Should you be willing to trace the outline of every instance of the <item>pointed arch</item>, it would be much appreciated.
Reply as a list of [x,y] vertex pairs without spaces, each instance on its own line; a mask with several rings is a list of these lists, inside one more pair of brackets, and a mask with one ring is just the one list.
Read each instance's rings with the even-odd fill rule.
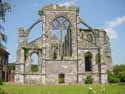
[[[38,28],[42,26],[42,24],[43,20],[41,19],[36,20],[26,31],[25,31],[27,35],[26,37],[28,37],[26,39],[28,43],[29,43],[35,40],[42,35],[43,28]],[[39,31],[37,33],[35,32],[30,32],[33,31]]]
[[37,52],[35,52],[31,54],[31,72],[38,72],[39,68],[38,70],[39,61],[39,57]]
[[94,40],[95,38],[94,43],[95,45],[96,43],[96,36],[93,28],[86,23],[83,19],[79,18],[81,24],[85,25],[90,31],[93,31],[91,32],[93,35]]
[[53,33],[57,36],[56,41],[57,39],[58,49],[59,55],[61,58],[62,60],[63,58],[63,56],[71,56],[72,54],[72,43],[71,38],[72,40],[71,29],[71,23],[70,22],[66,17],[62,16],[57,16],[59,17],[54,18],[51,23],[51,33],[49,33],[53,35]]
[[92,56],[91,52],[86,52],[85,55],[85,71],[87,72],[88,71],[92,71]]
[[71,28],[71,23],[70,22],[67,18],[63,16],[59,16],[59,17],[54,18],[51,24],[51,29],[55,30],[59,30],[60,29],[65,30],[69,29],[70,26]]

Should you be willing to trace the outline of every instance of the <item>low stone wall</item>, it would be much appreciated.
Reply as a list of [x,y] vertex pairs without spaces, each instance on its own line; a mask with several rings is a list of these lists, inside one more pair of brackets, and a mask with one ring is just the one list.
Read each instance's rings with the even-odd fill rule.
[[32,84],[41,84],[42,81],[41,76],[42,75],[26,75],[25,78],[25,83]]

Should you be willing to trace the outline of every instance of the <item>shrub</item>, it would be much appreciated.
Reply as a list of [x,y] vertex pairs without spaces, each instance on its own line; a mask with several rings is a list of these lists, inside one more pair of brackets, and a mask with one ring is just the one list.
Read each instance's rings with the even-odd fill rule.
[[115,75],[119,75],[120,72],[125,71],[125,65],[117,65],[113,66],[113,72]]
[[93,83],[93,79],[91,75],[88,75],[85,80],[85,84],[92,84]]
[[37,72],[38,70],[38,65],[32,64],[31,69],[32,72]]
[[59,78],[59,83],[64,83],[64,78]]
[[111,83],[116,83],[120,82],[119,76],[118,78],[116,75],[115,75],[110,71],[108,71],[108,82]]
[[3,85],[3,81],[4,80],[0,79],[0,85]]
[[125,71],[123,71],[119,73],[120,82],[125,82]]
[[120,82],[119,78],[111,76],[108,78],[108,82],[111,83],[116,83]]

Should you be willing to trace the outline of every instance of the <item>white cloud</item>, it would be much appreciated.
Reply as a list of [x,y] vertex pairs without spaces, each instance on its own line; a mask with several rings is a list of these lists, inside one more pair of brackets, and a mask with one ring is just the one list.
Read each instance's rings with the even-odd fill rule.
[[118,36],[117,31],[116,33],[115,28],[119,26],[120,25],[124,24],[125,22],[125,16],[121,16],[123,17],[117,17],[115,20],[111,21],[106,21],[104,26],[106,27],[104,28],[111,39],[116,39]]
[[78,0],[69,0],[71,1],[67,1],[63,3],[58,4],[61,6],[67,6],[68,7],[72,5],[75,5]]
[[109,27],[113,28],[116,27],[121,24],[125,23],[125,16],[120,17],[117,18],[113,21],[106,21],[105,24]]
[[111,28],[105,28],[105,30],[111,39],[116,39],[118,36],[117,32],[113,29]]

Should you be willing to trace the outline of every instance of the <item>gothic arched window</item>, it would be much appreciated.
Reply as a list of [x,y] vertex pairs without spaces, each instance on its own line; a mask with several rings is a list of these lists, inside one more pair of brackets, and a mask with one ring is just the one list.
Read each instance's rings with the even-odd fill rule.
[[38,65],[39,61],[38,58],[38,54],[36,53],[32,53],[31,58],[31,72],[38,72]]
[[63,56],[71,56],[72,54],[72,43],[71,38],[72,40],[71,29],[71,24],[69,20],[62,16],[60,16],[56,18],[52,21],[51,26],[51,35],[53,35],[53,32],[57,37],[57,41],[59,49],[58,48],[59,55],[61,58],[62,60],[63,58]]
[[70,23],[65,17],[61,16],[59,17],[57,17],[57,18],[53,20],[52,25],[52,29],[55,30],[61,30],[59,29],[65,30],[69,29],[71,25]]
[[88,53],[85,53],[85,71],[92,71],[92,54],[90,52],[86,52]]

